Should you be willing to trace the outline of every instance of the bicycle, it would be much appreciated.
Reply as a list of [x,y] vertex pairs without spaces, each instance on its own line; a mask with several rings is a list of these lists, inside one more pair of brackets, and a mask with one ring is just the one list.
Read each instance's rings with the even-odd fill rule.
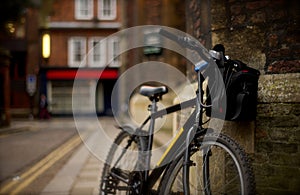
[[[108,154],[103,170],[100,185],[100,194],[161,194],[165,195],[178,194],[203,194],[207,195],[214,194],[255,194],[255,185],[253,172],[247,155],[238,143],[228,136],[224,134],[216,132],[212,129],[204,127],[203,116],[205,109],[211,107],[203,102],[203,84],[204,78],[201,72],[209,67],[212,59],[202,54],[196,43],[188,37],[183,37],[177,36],[165,30],[161,29],[160,34],[186,48],[196,51],[204,59],[195,65],[195,70],[197,74],[198,88],[196,92],[196,97],[183,103],[174,105],[162,110],[158,110],[157,105],[162,96],[168,92],[167,86],[141,86],[140,90],[140,94],[149,98],[151,102],[148,109],[150,114],[140,127],[134,128],[128,125],[121,127],[122,130],[116,138]],[[166,115],[190,107],[196,108],[174,138],[154,169],[150,171],[151,151],[153,146],[154,130],[155,120]],[[143,130],[146,124],[149,124],[148,132]]]

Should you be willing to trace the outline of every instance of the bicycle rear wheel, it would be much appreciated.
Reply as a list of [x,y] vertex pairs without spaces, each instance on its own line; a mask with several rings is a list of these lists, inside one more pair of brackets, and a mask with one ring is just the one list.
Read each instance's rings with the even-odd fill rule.
[[[246,154],[238,144],[226,135],[210,133],[203,138],[197,138],[192,148],[191,159],[193,163],[190,167],[189,186],[191,195],[201,194],[210,195],[222,195],[244,195],[255,194],[255,185],[253,173],[248,159]],[[160,194],[166,195],[179,194],[184,194],[183,187],[183,156],[178,161],[174,161],[163,178],[160,189]]]
[[143,137],[135,136],[130,134],[126,131],[122,131],[115,139],[113,144],[107,156],[107,158],[103,168],[100,185],[100,195],[115,194],[138,194],[141,187],[141,171],[143,167],[144,157],[140,151],[143,151],[145,147]]

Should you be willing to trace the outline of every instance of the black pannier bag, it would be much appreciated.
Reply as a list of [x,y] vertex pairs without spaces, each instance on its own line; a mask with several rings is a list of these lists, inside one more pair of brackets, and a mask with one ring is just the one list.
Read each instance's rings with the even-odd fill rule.
[[[254,120],[256,116],[257,101],[258,81],[260,73],[259,71],[248,66],[242,62],[238,60],[227,60],[223,62],[224,66],[219,66],[220,69],[223,76],[226,94],[226,111],[225,120],[234,121],[247,121]],[[221,111],[225,110],[219,106],[215,112],[213,117],[218,118],[218,114],[222,115]],[[207,105],[210,105],[212,101],[210,95],[207,95]],[[206,116],[211,116],[211,108],[206,109]],[[221,96],[216,98],[222,98]],[[220,64],[217,62],[218,66]],[[216,100],[212,102],[217,102]]]
[[258,70],[249,67],[241,61],[235,60],[229,60],[225,65],[225,67],[227,63],[228,70],[224,72],[224,82],[226,90],[227,104],[226,114],[225,119],[228,120],[254,120],[256,116],[257,100],[258,83],[258,79],[260,74]]

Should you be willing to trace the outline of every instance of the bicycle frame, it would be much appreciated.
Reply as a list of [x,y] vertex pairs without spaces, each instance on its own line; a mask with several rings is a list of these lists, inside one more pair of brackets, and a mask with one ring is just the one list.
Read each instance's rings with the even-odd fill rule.
[[[157,110],[157,100],[153,99],[151,104],[150,115],[142,124],[137,130],[138,131],[142,130],[145,125],[150,121],[148,132],[148,145],[146,149],[147,153],[145,162],[146,166],[146,171],[144,171],[144,179],[145,183],[144,188],[145,191],[149,191],[155,184],[163,172],[171,162],[179,157],[184,154],[184,165],[183,174],[184,182],[183,180],[185,194],[189,194],[189,176],[189,169],[190,161],[189,157],[190,152],[190,148],[189,146],[196,133],[197,130],[205,132],[203,128],[201,123],[200,118],[202,118],[202,110],[201,110],[204,105],[202,103],[203,99],[202,82],[203,84],[202,76],[200,71],[197,72],[198,78],[198,89],[196,92],[196,98],[183,102],[183,103],[174,105],[161,110]],[[175,112],[181,110],[196,106],[195,110],[193,112],[182,127],[180,129],[177,134],[173,139],[169,146],[166,150],[157,164],[155,169],[153,169],[151,173],[149,173],[151,157],[151,153],[153,141],[155,121],[156,119]]]
[[[239,174],[233,177],[233,179],[229,178],[229,183],[222,181],[224,190],[228,187],[232,190],[228,184],[233,183],[233,186],[237,177],[237,192],[244,194],[254,194],[255,188],[254,177],[247,156],[241,147],[233,140],[229,136],[217,134],[212,130],[203,127],[203,113],[205,108],[212,107],[208,116],[213,116],[213,111],[217,111],[217,113],[225,113],[220,105],[223,99],[224,91],[218,87],[219,81],[223,82],[223,79],[218,79],[219,66],[210,66],[215,63],[214,58],[206,55],[201,46],[194,40],[187,36],[178,36],[165,30],[160,29],[159,33],[165,37],[177,43],[184,48],[192,50],[199,54],[200,58],[198,62],[194,63],[197,76],[198,87],[196,93],[196,97],[183,103],[174,105],[162,110],[158,110],[157,103],[162,95],[168,92],[165,87],[145,87],[140,89],[140,93],[145,96],[149,97],[151,104],[149,107],[150,114],[138,129],[133,128],[129,125],[120,128],[126,131],[127,127],[130,132],[123,132],[117,137],[116,142],[126,141],[128,135],[127,144],[122,150],[121,155],[117,156],[117,160],[115,166],[109,167],[103,169],[110,172],[105,177],[101,187],[109,193],[113,193],[117,190],[124,191],[134,194],[151,194],[155,185],[162,175],[162,182],[159,187],[159,193],[168,193],[173,186],[174,179],[181,179],[183,188],[177,193],[188,195],[190,194],[190,167],[196,165],[193,161],[192,155],[201,149],[202,160],[199,164],[202,168],[202,180],[199,186],[204,193],[208,195],[216,189],[219,193],[219,185],[211,185],[212,181],[219,180],[218,176],[211,175],[210,160],[211,156],[216,158],[211,158],[213,162],[218,159],[218,155],[212,156],[216,148],[216,154],[223,151],[228,154],[232,164],[236,167],[235,172]],[[190,107],[194,107],[195,109],[173,139],[154,169],[150,170],[155,123],[156,119],[175,112]],[[122,170],[116,166],[134,141],[139,150],[136,167],[142,169],[127,172]],[[209,100],[211,98],[212,105],[203,104],[203,83],[205,77],[208,77]],[[148,131],[143,130],[146,124],[149,125]],[[179,169],[183,172],[177,178]],[[207,132],[208,142],[204,137]],[[216,138],[216,147],[213,142]],[[229,193],[225,190],[224,195]],[[119,181],[123,182],[119,186]],[[115,150],[110,152],[114,154]],[[220,183],[216,181],[216,184]]]

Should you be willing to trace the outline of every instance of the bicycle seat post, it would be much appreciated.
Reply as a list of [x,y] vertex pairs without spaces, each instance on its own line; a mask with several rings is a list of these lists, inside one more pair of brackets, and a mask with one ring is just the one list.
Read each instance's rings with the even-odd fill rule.
[[150,124],[148,132],[148,144],[147,148],[146,163],[145,181],[147,181],[148,176],[150,168],[151,158],[152,154],[151,152],[153,144],[154,131],[155,123],[155,118],[152,117],[152,113],[153,115],[156,111],[157,113],[157,103],[159,100],[159,99],[155,97],[156,98],[150,98],[151,102],[152,103],[148,106],[148,110],[149,110],[151,115]]
[[155,123],[155,119],[153,116],[157,111],[157,102],[161,99],[162,95],[167,93],[168,92],[168,88],[164,86],[155,87],[151,86],[142,86],[140,89],[140,94],[146,96],[150,99],[151,103],[148,107],[148,109],[150,112],[150,123],[148,133],[148,137],[147,154],[145,159],[146,167],[145,175],[144,177],[145,181],[147,181],[149,173],[151,160],[151,152],[153,143],[154,131]]
[[157,110],[157,102],[159,101],[158,97],[156,100],[156,98],[152,98],[150,97],[151,104],[148,106],[148,112],[149,110],[151,114],[154,114]]

